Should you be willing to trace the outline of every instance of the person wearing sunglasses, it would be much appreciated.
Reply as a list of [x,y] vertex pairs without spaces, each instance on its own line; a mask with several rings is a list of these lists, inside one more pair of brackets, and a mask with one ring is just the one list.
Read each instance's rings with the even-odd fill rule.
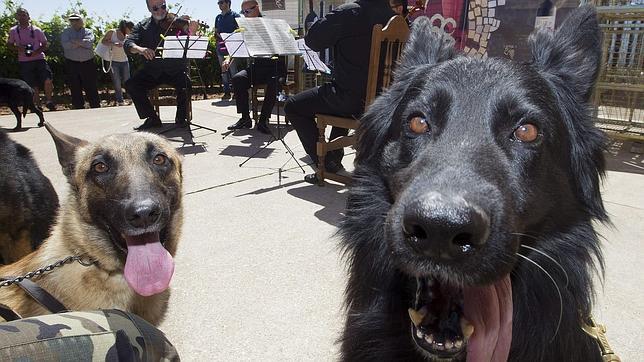
[[[221,12],[220,14],[216,16],[215,23],[216,47],[216,51],[220,66],[224,64],[225,57],[229,54],[220,33],[230,34],[234,32],[238,27],[237,23],[234,19],[239,17],[239,14],[231,10],[231,0],[219,0],[217,3]],[[237,69],[236,64],[233,62],[226,71],[222,70],[221,75],[224,93],[222,100],[227,100],[231,98],[231,87],[230,82],[231,78],[231,74],[237,74]]]
[[[132,99],[140,119],[145,119],[144,123],[134,129],[143,130],[162,126],[162,122],[156,113],[148,97],[149,91],[163,84],[171,85],[176,89],[177,109],[175,119],[175,123],[181,126],[187,126],[187,110],[186,103],[190,88],[190,81],[186,74],[187,63],[182,59],[165,59],[156,57],[156,49],[163,46],[161,35],[166,35],[159,23],[163,22],[168,15],[168,9],[165,0],[146,0],[147,6],[151,16],[138,23],[127,37],[123,45],[126,53],[141,56],[145,59],[143,66],[124,84]],[[199,26],[196,21],[189,21],[189,29],[194,32]]]
[[[249,67],[234,74],[232,78],[233,91],[234,91],[237,113],[241,114],[241,118],[234,124],[228,127],[229,130],[234,130],[248,128],[252,128],[252,120],[250,117],[248,91],[252,85],[263,84],[267,85],[259,120],[256,125],[256,129],[260,132],[266,134],[270,134],[268,123],[273,107],[275,103],[278,90],[277,84],[281,80],[286,79],[286,67],[284,59],[258,58],[254,58]],[[257,0],[243,0],[241,6],[241,13],[247,18],[262,17]],[[227,70],[236,58],[227,58],[222,65],[222,71]],[[274,82],[277,76],[278,82]]]
[[[284,110],[287,117],[296,131],[305,151],[317,167],[318,163],[316,144],[318,137],[315,114],[321,113],[343,117],[360,117],[363,111],[365,102],[372,29],[377,24],[385,25],[395,13],[390,6],[389,0],[359,0],[352,3],[344,4],[331,11],[312,25],[305,37],[305,44],[314,51],[320,51],[327,48],[333,48],[334,60],[333,80],[318,87],[306,90],[288,99],[285,104]],[[344,150],[340,149],[325,155],[325,168],[334,174],[343,169],[341,162]],[[348,135],[348,129],[333,127],[330,134],[330,139]],[[305,182],[318,184],[316,173],[305,175]]]

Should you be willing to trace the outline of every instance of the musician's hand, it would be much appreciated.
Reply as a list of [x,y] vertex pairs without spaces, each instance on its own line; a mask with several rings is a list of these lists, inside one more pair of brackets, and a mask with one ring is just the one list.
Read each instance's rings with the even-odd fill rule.
[[223,73],[227,72],[230,67],[230,61],[229,59],[225,59],[222,63],[221,65],[221,69],[222,73]]
[[154,50],[151,49],[138,46],[137,47],[136,49],[139,54],[141,54],[145,59],[150,60],[151,60],[155,58],[155,54]]

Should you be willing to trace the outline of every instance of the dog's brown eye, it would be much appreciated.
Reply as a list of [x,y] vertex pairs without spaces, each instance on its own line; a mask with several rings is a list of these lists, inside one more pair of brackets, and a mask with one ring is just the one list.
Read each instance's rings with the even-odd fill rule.
[[429,126],[425,117],[418,116],[414,116],[410,121],[409,126],[412,132],[413,132],[417,134],[422,134],[428,132],[429,128]]
[[533,142],[539,137],[538,129],[535,125],[528,123],[521,125],[517,128],[515,130],[513,134],[515,138],[519,141],[528,143]]
[[153,162],[156,165],[161,165],[165,164],[166,160],[167,160],[166,156],[159,154],[154,157]]
[[94,171],[98,173],[103,173],[108,171],[109,169],[109,168],[106,164],[102,162],[97,162],[93,167]]

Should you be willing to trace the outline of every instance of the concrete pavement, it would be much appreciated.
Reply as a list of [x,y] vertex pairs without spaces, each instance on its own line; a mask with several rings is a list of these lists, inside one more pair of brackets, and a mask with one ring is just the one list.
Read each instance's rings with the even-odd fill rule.
[[[174,344],[185,361],[304,361],[332,361],[337,359],[337,340],[343,324],[342,295],[346,276],[334,233],[345,203],[346,189],[333,185],[321,188],[303,183],[303,174],[278,141],[239,168],[240,163],[269,138],[252,130],[228,134],[225,127],[237,120],[233,105],[222,101],[214,107],[211,100],[193,102],[194,122],[219,130],[216,134],[203,129],[194,130],[196,146],[182,144],[181,132],[172,131],[168,134],[184,154],[185,219],[183,236],[178,252],[171,300],[167,318],[160,327]],[[640,360],[644,350],[640,342],[644,340],[644,275],[640,266],[644,257],[644,175],[609,171],[604,187],[604,199],[614,224],[613,228],[600,225],[599,230],[605,238],[606,276],[604,287],[600,289],[595,314],[598,320],[607,325],[609,341],[625,362]],[[73,136],[93,140],[105,134],[129,132],[140,123],[132,106],[86,110],[47,112],[45,118],[58,129]],[[63,200],[68,189],[57,160],[53,143],[44,128],[33,128],[23,132],[11,133],[10,137],[30,148],[44,174],[49,177]],[[305,155],[293,131],[284,138],[299,159],[306,161]],[[16,119],[12,116],[0,116],[0,127],[12,128]],[[168,122],[174,118],[174,107],[162,108],[162,118]],[[36,126],[36,116],[29,114],[23,125]],[[286,169],[280,183],[277,170],[281,167]],[[353,157],[348,157],[345,165],[349,165]]]

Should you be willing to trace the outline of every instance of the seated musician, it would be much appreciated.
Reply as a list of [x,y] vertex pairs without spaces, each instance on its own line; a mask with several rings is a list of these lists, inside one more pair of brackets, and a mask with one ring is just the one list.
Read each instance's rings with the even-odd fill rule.
[[[182,126],[187,125],[187,116],[186,101],[189,93],[190,81],[186,74],[187,62],[181,59],[165,59],[157,58],[155,50],[163,44],[161,36],[167,31],[167,35],[176,35],[175,24],[169,19],[173,14],[169,15],[165,0],[147,0],[147,5],[152,17],[143,20],[136,25],[123,44],[127,53],[142,55],[146,59],[143,67],[126,82],[126,87],[133,101],[140,119],[145,119],[144,123],[134,129],[139,130],[145,130],[156,127],[160,127],[162,124],[148,97],[148,92],[162,84],[172,85],[176,89],[177,109],[175,122]],[[181,23],[186,25],[181,30],[187,33],[195,33],[199,24],[195,21],[187,21],[183,17]]]
[[[372,29],[375,24],[385,25],[394,14],[388,0],[361,0],[351,3],[342,5],[327,14],[312,25],[305,37],[305,44],[315,51],[332,48],[335,60],[332,81],[321,86],[306,90],[288,99],[284,109],[287,117],[295,129],[306,153],[317,166],[318,162],[316,147],[318,132],[314,115],[319,113],[347,117],[359,117],[364,109]],[[343,169],[341,162],[343,149],[328,153],[325,158],[325,168],[329,171],[335,173]],[[330,139],[348,135],[348,129],[332,127]],[[317,183],[316,174],[305,175],[305,181],[313,184]]]
[[[237,113],[241,114],[241,118],[234,124],[228,127],[229,130],[248,128],[252,128],[252,121],[250,116],[248,91],[251,85],[266,84],[266,91],[259,120],[255,128],[261,133],[270,134],[270,130],[268,126],[268,121],[275,103],[278,90],[278,82],[275,81],[276,72],[278,79],[285,79],[286,75],[286,67],[283,59],[275,60],[267,58],[254,58],[252,66],[233,75],[232,82],[236,105]],[[247,18],[262,17],[258,2],[255,0],[243,0],[241,6],[241,13]],[[235,58],[228,58],[222,64],[222,71],[226,72]]]

